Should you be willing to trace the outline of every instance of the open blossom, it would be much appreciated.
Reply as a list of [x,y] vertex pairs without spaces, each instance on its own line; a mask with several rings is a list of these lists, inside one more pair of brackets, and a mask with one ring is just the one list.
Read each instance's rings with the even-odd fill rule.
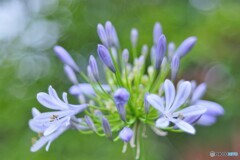
[[68,103],[67,94],[63,92],[63,100],[60,99],[57,94],[55,90],[50,86],[48,90],[48,94],[43,92],[39,93],[38,92],[37,98],[39,102],[40,103],[45,107],[54,110],[54,111],[47,112],[41,113],[39,112],[35,109],[33,109],[33,115],[34,117],[29,122],[31,129],[39,133],[42,133],[43,135],[33,146],[33,148],[36,148],[31,150],[35,151],[38,149],[40,149],[43,144],[43,142],[45,143],[49,142],[48,148],[52,140],[53,140],[58,137],[61,133],[68,129],[71,125],[71,121],[72,117],[86,109],[88,105],[86,104],[76,105],[70,104]]
[[177,93],[173,84],[170,80],[166,80],[164,83],[164,89],[165,95],[164,99],[156,95],[152,94],[147,97],[147,99],[151,105],[162,113],[161,117],[156,121],[156,126],[161,128],[165,128],[169,126],[171,121],[173,123],[182,130],[189,133],[194,134],[195,134],[195,130],[192,125],[189,124],[184,121],[183,122],[183,118],[196,115],[202,115],[205,111],[206,113],[206,108],[203,107],[199,105],[194,105],[181,109],[179,109],[186,101],[189,97],[191,92],[191,86],[190,82],[182,82],[177,89]]

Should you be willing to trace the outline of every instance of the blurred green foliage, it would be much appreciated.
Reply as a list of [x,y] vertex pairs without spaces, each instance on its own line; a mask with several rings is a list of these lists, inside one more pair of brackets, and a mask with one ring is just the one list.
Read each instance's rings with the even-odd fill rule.
[[[66,48],[75,58],[79,59],[80,66],[85,67],[81,62],[87,63],[87,58],[90,53],[96,54],[96,45],[100,42],[97,36],[96,27],[98,23],[103,23],[107,20],[112,21],[116,28],[120,39],[122,48],[130,47],[130,41],[129,39],[131,27],[135,27],[139,29],[139,51],[141,48],[142,44],[152,44],[152,29],[155,22],[160,21],[168,41],[174,41],[178,45],[187,37],[193,35],[198,36],[198,41],[196,45],[189,55],[181,62],[181,77],[188,79],[197,79],[199,83],[205,79],[202,75],[207,67],[212,67],[206,64],[221,64],[225,69],[227,74],[226,79],[231,81],[231,85],[226,88],[224,82],[214,85],[219,88],[218,92],[211,89],[205,98],[214,100],[223,105],[226,113],[216,124],[210,127],[197,127],[197,134],[193,136],[185,134],[170,133],[168,137],[158,137],[148,130],[148,138],[144,139],[145,149],[144,154],[147,160],[172,159],[188,159],[189,154],[193,156],[199,156],[191,159],[202,159],[199,155],[203,154],[208,157],[210,150],[235,151],[240,149],[238,143],[238,148],[234,148],[235,144],[235,139],[240,132],[239,126],[240,82],[239,61],[240,57],[240,4],[238,0],[221,1],[215,9],[210,11],[202,11],[197,9],[190,5],[189,1],[168,0],[134,0],[130,1],[124,0],[106,0],[102,1],[84,0],[72,0],[67,7],[71,13],[71,17],[72,23],[62,32],[58,43]],[[27,83],[17,78],[17,69],[19,66],[6,61],[0,65],[0,109],[0,155],[1,159],[15,160],[20,159],[45,160],[59,159],[57,160],[74,159],[88,160],[133,159],[133,154],[130,148],[126,154],[121,154],[122,142],[113,143],[104,138],[100,138],[95,135],[82,135],[73,130],[68,131],[53,142],[48,153],[43,149],[35,153],[30,153],[31,137],[36,136],[28,127],[28,121],[31,117],[31,109],[34,105],[41,110],[42,109],[36,100],[35,96],[38,92],[47,90],[48,85],[52,85],[57,89],[59,94],[63,91],[67,91],[70,84],[63,72],[63,66],[56,58],[51,50],[48,51],[51,62],[51,69],[47,75],[40,78],[33,83]],[[58,10],[46,18],[52,19],[64,16]],[[59,9],[66,4],[63,0],[59,4]],[[196,149],[191,151],[193,145]]]

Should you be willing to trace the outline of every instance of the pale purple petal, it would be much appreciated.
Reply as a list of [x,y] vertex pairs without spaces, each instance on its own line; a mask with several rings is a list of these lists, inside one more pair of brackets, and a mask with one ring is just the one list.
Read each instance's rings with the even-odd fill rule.
[[202,115],[201,117],[197,122],[198,125],[207,126],[209,126],[215,123],[217,119],[216,118],[215,116],[207,115]]
[[197,87],[194,91],[192,95],[191,102],[192,103],[196,102],[196,101],[201,99],[205,93],[207,88],[207,87],[206,83],[201,83],[201,84],[197,86]]
[[222,106],[220,104],[210,101],[204,100],[200,100],[198,101],[194,104],[202,106],[207,108],[207,110],[205,114],[216,116],[225,114],[224,113],[224,110]]
[[128,63],[129,57],[129,53],[128,49],[124,49],[122,53],[122,59],[126,66],[127,61]]
[[48,108],[55,110],[62,110],[67,108],[67,106],[66,105],[62,105],[62,103],[52,99],[48,94],[41,92],[37,94],[37,99],[39,102],[39,103]]
[[164,117],[162,117],[158,119],[157,120],[155,123],[156,127],[160,128],[164,128],[168,127],[170,123],[168,119]]
[[124,121],[126,120],[126,116],[125,105],[128,101],[130,96],[129,92],[124,88],[121,88],[117,89],[114,93],[114,101],[116,105],[118,112],[122,120]]
[[191,83],[187,81],[183,82],[179,85],[179,86],[177,90],[177,92],[176,97],[172,106],[169,110],[171,112],[175,111],[177,109],[182,105],[185,103],[191,92]]
[[35,108],[32,108],[32,115],[33,117],[37,116],[41,114],[39,110]]
[[165,110],[164,107],[163,99],[162,99],[158,96],[154,94],[151,94],[147,96],[147,100],[154,108],[158,110],[162,113],[164,113]]
[[174,55],[175,51],[175,44],[172,42],[171,41],[168,45],[168,59],[171,61]]
[[191,106],[190,106],[179,111],[173,113],[174,118],[175,117],[182,116],[184,117],[193,116],[204,114],[207,110],[206,108],[198,105],[193,105]]
[[165,80],[164,85],[165,96],[166,110],[168,110],[171,106],[174,100],[175,96],[175,88],[173,84],[170,80]]
[[191,134],[195,134],[195,132],[196,132],[194,127],[186,122],[182,120],[176,119],[178,120],[172,120],[174,121],[171,120],[178,128],[186,132]]
[[92,118],[86,115],[85,116],[84,115],[85,121],[89,128],[96,132],[97,131],[92,119],[90,119]]

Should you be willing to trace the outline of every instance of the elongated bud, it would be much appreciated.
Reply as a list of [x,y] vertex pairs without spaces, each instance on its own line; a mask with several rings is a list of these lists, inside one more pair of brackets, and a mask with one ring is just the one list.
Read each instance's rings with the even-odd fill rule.
[[166,45],[166,39],[164,35],[162,34],[159,39],[156,47],[155,67],[157,69],[159,69],[162,62],[164,55],[165,57]]
[[154,26],[153,33],[153,40],[155,45],[157,45],[159,39],[162,34],[162,28],[160,23],[158,22],[156,22]]
[[147,57],[148,51],[148,46],[146,44],[142,46],[141,54],[145,57]]
[[125,64],[128,63],[129,57],[129,53],[128,49],[124,49],[122,53],[122,59]]
[[129,127],[125,127],[120,131],[119,135],[120,139],[125,142],[129,142],[133,136],[133,132],[132,129],[128,128]]
[[150,56],[152,65],[155,66],[156,56],[156,48],[157,47],[153,46],[151,48],[151,55]]
[[102,119],[102,124],[103,130],[107,138],[112,139],[112,132],[110,126],[110,125],[107,119],[103,116]]
[[99,75],[97,63],[94,57],[94,56],[91,55],[89,59],[89,65],[92,72],[92,74],[95,80],[98,81],[99,81]]
[[111,56],[108,50],[105,46],[101,45],[98,45],[98,49],[97,50],[99,57],[104,64],[113,72],[115,73],[116,71],[114,66],[113,63]]
[[106,46],[107,47],[109,47],[106,33],[104,28],[102,24],[98,24],[97,27],[97,31],[100,41],[101,39],[102,44]]
[[175,55],[177,55],[181,58],[187,54],[192,48],[195,44],[197,40],[197,38],[195,37],[187,37],[189,38],[185,39],[177,49],[175,53]]
[[146,93],[144,96],[144,109],[146,114],[150,113],[149,112],[149,109],[150,105],[146,98],[149,94],[150,93]]
[[171,65],[171,79],[174,80],[175,80],[179,67],[180,59],[178,55],[175,55],[172,60]]
[[75,73],[71,67],[67,65],[64,65],[64,69],[65,73],[70,81],[74,84],[78,84],[78,81]]
[[117,109],[122,120],[124,121],[126,120],[126,116],[125,105],[127,103],[130,96],[129,92],[124,88],[121,88],[117,89],[114,93],[114,101],[116,105]]
[[96,132],[96,128],[92,120],[89,116],[85,115],[84,119],[85,117],[85,121],[89,128],[93,130],[95,132]]
[[88,65],[87,68],[87,72],[89,79],[93,82],[95,82],[96,81],[94,75],[93,75],[91,67]]
[[114,47],[118,48],[119,47],[119,43],[118,38],[116,31],[114,27],[110,21],[107,21],[105,24],[105,31],[107,39],[108,47]]
[[58,58],[65,64],[69,66],[75,70],[75,71],[79,72],[80,70],[80,68],[78,66],[67,51],[62,47],[60,46],[55,46],[54,49],[54,51]]
[[168,59],[171,61],[174,55],[175,51],[175,44],[172,42],[171,41],[168,45]]
[[131,31],[131,36],[130,37],[132,45],[134,48],[137,46],[138,36],[138,30],[135,28],[134,27]]

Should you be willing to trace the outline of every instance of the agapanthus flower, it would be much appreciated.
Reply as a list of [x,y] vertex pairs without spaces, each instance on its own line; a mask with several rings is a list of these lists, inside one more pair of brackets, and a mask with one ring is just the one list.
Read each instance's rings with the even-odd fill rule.
[[68,103],[67,94],[63,92],[63,100],[60,99],[57,94],[55,90],[50,86],[48,89],[48,94],[43,92],[39,93],[38,92],[37,98],[39,102],[40,103],[45,107],[50,109],[54,111],[41,113],[37,110],[33,108],[33,117],[34,118],[29,121],[30,128],[34,131],[42,134],[42,136],[33,146],[31,150],[35,151],[41,148],[44,144],[48,142],[48,144],[46,150],[48,150],[50,143],[62,133],[70,127],[75,115],[83,111],[87,108],[87,104],[74,105]]
[[199,105],[194,105],[178,109],[186,102],[190,95],[191,91],[191,83],[186,81],[187,82],[182,82],[178,87],[176,92],[173,84],[170,80],[166,80],[164,83],[164,90],[165,96],[166,97],[162,98],[154,94],[148,95],[147,98],[148,102],[156,109],[160,112],[161,112],[161,116],[156,122],[156,126],[160,128],[165,128],[169,127],[171,121],[173,123],[182,130],[189,133],[194,134],[195,134],[195,130],[191,124],[186,123],[183,119],[183,118],[191,116],[200,115],[201,115],[206,112],[207,109]]
[[[97,31],[99,38],[102,43],[96,46],[97,54],[104,67],[100,68],[95,58],[93,52],[90,56],[88,65],[83,69],[79,67],[67,51],[63,47],[57,46],[53,48],[59,59],[64,63],[64,70],[72,85],[69,89],[69,93],[77,98],[80,104],[76,105],[69,104],[65,93],[63,93],[63,101],[58,97],[55,90],[49,86],[49,93],[39,93],[37,96],[38,101],[44,106],[54,111],[40,113],[34,109],[33,118],[29,123],[31,129],[36,132],[41,133],[41,137],[33,146],[32,151],[36,151],[48,142],[47,149],[53,140],[70,128],[74,128],[85,134],[96,134],[102,137],[106,137],[114,142],[120,139],[124,142],[123,152],[125,152],[128,145],[137,150],[135,159],[139,159],[141,151],[141,138],[146,136],[146,129],[149,128],[155,133],[160,136],[167,136],[167,132],[186,132],[192,134],[196,133],[194,126],[195,124],[210,125],[216,121],[216,118],[224,113],[223,108],[218,104],[214,102],[201,99],[207,88],[204,83],[196,87],[193,82],[180,80],[175,88],[174,83],[177,76],[180,64],[184,57],[192,48],[195,44],[197,39],[193,36],[189,37],[182,42],[177,48],[172,41],[168,44],[160,23],[156,23],[153,30],[153,45],[145,44],[140,47],[138,41],[140,36],[137,29],[132,29],[130,35],[132,49],[121,49],[116,30],[110,21],[106,21],[105,26],[98,24]],[[99,76],[99,73],[104,73],[104,75]],[[79,117],[79,112],[84,117]],[[99,78],[105,75],[105,79]],[[137,48],[141,48],[140,52]],[[150,64],[147,60],[151,60]]]

